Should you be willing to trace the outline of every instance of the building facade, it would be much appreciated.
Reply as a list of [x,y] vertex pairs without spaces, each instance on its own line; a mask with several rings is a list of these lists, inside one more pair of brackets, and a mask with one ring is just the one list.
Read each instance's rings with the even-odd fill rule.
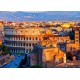
[[[66,53],[61,50],[58,47],[55,47],[53,44],[51,44],[51,42],[47,43],[48,41],[47,42],[43,42],[43,41],[40,43],[39,44],[35,44],[34,47],[33,51],[31,52],[31,54],[30,54],[30,66],[33,66],[33,65],[42,65],[43,67],[54,67],[55,66],[55,63],[62,63],[64,59],[64,54]],[[43,42],[43,43],[42,42]],[[43,43],[44,43],[44,44]]]
[[16,28],[5,27],[4,30],[4,44],[9,47],[11,53],[28,53],[33,49],[33,45],[39,42],[42,38],[42,32],[45,30],[42,28],[20,28],[16,29]]
[[67,51],[68,51],[72,52],[76,50],[80,50],[80,27],[75,27],[74,30],[74,41],[67,44]]

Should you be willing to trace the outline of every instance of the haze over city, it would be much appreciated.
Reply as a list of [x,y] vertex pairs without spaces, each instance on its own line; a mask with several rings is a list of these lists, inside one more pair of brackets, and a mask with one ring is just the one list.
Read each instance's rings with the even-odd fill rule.
[[1,20],[14,21],[56,21],[54,20],[59,21],[65,21],[63,20],[70,21],[76,21],[74,20],[80,21],[80,11],[32,11],[34,12],[26,11],[0,11],[0,18]]

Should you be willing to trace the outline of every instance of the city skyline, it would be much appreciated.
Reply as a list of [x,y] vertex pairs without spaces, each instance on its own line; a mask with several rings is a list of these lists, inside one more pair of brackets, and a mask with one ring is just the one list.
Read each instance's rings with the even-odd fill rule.
[[[0,62],[0,67],[7,68],[50,68],[63,67],[61,68],[68,67],[76,67],[74,68],[80,67],[80,22],[74,21],[23,21],[19,22],[9,21],[0,21],[0,57],[1,55]],[[52,11],[51,14],[53,13]]]

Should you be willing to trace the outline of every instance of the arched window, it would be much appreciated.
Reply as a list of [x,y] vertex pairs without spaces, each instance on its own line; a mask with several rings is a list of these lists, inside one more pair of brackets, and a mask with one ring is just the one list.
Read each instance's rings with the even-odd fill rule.
[[21,39],[22,41],[22,36]]
[[28,37],[26,37],[26,40],[28,40]]
[[36,39],[37,40],[38,40],[37,36]]
[[22,47],[22,42],[21,45]]
[[25,43],[23,43],[23,46],[25,46]]
[[34,46],[34,42],[32,45]]
[[29,40],[31,40],[31,37],[29,37]]
[[31,46],[31,43],[29,43],[29,46]]
[[19,39],[20,41],[20,37],[19,35]]
[[26,46],[28,46],[28,43],[26,43]]

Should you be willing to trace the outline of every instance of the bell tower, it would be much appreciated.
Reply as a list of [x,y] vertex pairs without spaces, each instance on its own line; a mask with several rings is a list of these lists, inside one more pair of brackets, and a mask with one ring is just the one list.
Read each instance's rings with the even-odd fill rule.
[[80,27],[76,27],[74,28],[75,34],[75,47],[78,49],[80,49]]
[[79,43],[79,30],[75,30],[75,44],[78,45]]

